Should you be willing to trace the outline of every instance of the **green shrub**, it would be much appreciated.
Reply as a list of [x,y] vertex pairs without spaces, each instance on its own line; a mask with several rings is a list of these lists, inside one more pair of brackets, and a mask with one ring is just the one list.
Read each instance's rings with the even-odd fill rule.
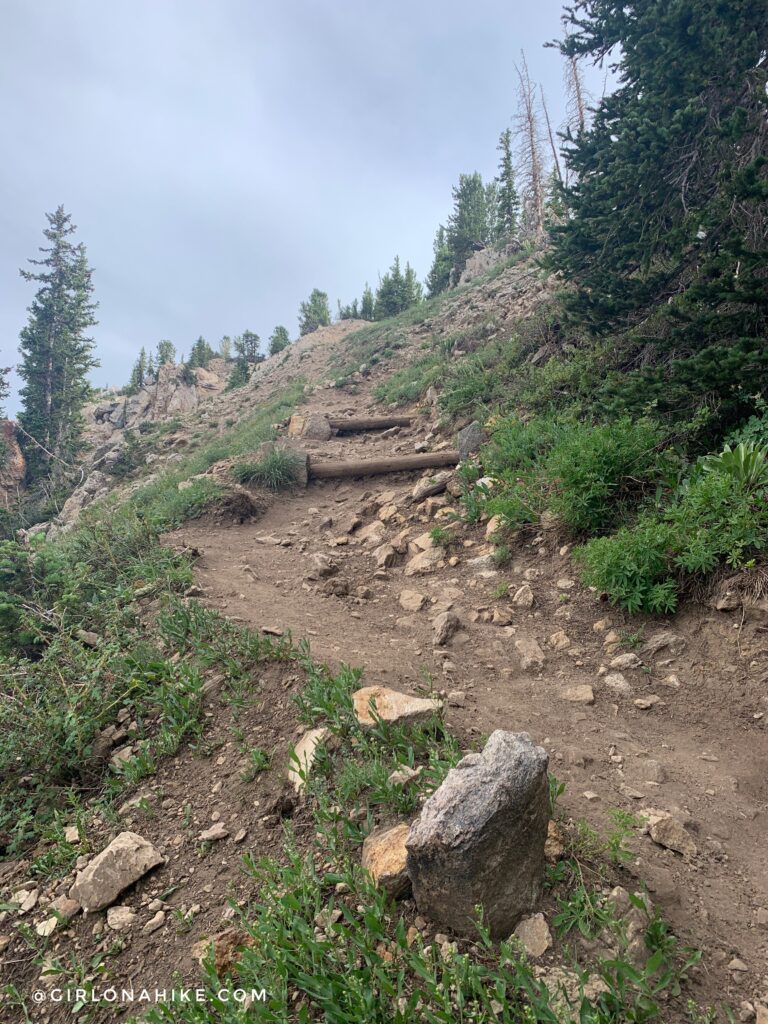
[[562,433],[546,461],[546,472],[555,489],[549,503],[551,510],[574,532],[591,534],[600,533],[625,520],[643,494],[660,480],[669,466],[670,455],[663,447],[664,435],[660,427],[647,420],[632,421],[629,417],[604,425],[574,424]]
[[298,479],[301,458],[289,449],[273,448],[258,462],[246,462],[234,465],[231,473],[240,484],[255,484],[274,491],[284,490],[295,485]]

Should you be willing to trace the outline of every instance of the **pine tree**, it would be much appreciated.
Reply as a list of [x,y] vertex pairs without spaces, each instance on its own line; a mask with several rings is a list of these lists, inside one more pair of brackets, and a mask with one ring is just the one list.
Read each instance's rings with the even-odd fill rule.
[[545,173],[541,142],[541,132],[537,107],[535,89],[530,79],[525,55],[521,54],[521,66],[515,65],[518,81],[518,109],[515,119],[515,133],[518,143],[524,188],[523,215],[523,226],[527,234],[537,241],[543,237],[544,229],[544,183]]
[[193,345],[191,350],[189,359],[187,364],[190,369],[201,368],[207,367],[210,360],[214,354],[213,350],[202,335],[200,336]]
[[453,270],[458,274],[463,270],[467,259],[478,247],[482,247],[490,241],[488,230],[488,217],[485,188],[480,174],[476,172],[472,174],[460,174],[459,184],[453,190],[454,209],[449,218],[446,230],[446,240],[451,253]]
[[511,238],[517,230],[520,207],[520,202],[515,182],[515,172],[512,154],[512,130],[508,128],[501,133],[497,149],[501,154],[496,181],[498,185],[498,209],[496,225],[496,239],[501,240]]
[[602,99],[589,125],[567,142],[566,155],[573,182],[567,193],[569,219],[551,229],[555,246],[549,265],[578,286],[567,300],[571,320],[594,333],[619,332],[617,372],[602,389],[608,406],[689,419],[708,410],[713,434],[751,412],[754,394],[768,390],[768,154],[768,105],[765,55],[768,50],[768,20],[761,0],[700,0],[695,4],[648,0],[579,0],[566,18],[572,33],[560,44],[564,57],[601,59],[608,52],[617,52],[617,89]]
[[366,282],[360,305],[360,318],[371,322],[374,318],[375,312],[375,301],[373,293],[368,283]]
[[423,298],[423,290],[421,282],[418,279],[415,271],[407,261],[404,276],[404,292],[405,304],[404,308],[409,308],[420,303]]
[[176,358],[176,352],[175,347],[170,340],[164,339],[157,344],[157,365],[160,366],[169,363],[173,363]]
[[23,410],[20,416],[29,480],[34,481],[48,475],[58,478],[79,447],[82,426],[81,409],[90,391],[86,374],[99,363],[93,357],[93,340],[85,333],[96,324],[91,270],[88,266],[85,247],[70,240],[76,229],[61,205],[53,214],[47,214],[48,226],[44,232],[49,245],[40,248],[43,258],[29,260],[38,270],[20,272],[25,280],[38,282],[40,286],[30,307],[28,321],[20,336],[21,362],[17,371],[24,382],[21,392]]
[[235,338],[234,343],[234,348],[237,356],[246,363],[258,363],[264,358],[260,356],[260,336],[247,329],[241,335]]
[[360,317],[359,304],[356,297],[352,302],[342,306],[339,300],[337,303],[338,317],[339,320],[357,319]]
[[275,355],[287,348],[290,344],[290,338],[289,333],[286,327],[282,325],[278,325],[274,329],[269,339],[269,356]]
[[428,295],[432,297],[445,290],[449,284],[451,271],[453,264],[452,252],[447,242],[445,226],[439,225],[433,245],[433,262],[426,281]]
[[331,323],[331,317],[327,292],[323,292],[318,289],[313,289],[308,300],[300,304],[299,323],[301,336],[305,335]]
[[147,382],[152,383],[156,381],[157,377],[157,370],[155,364],[153,353],[150,352],[146,361],[146,376],[145,378]]

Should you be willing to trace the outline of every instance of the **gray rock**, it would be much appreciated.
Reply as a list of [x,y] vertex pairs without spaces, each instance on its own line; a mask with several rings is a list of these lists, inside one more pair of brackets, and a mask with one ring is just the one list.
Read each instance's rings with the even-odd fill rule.
[[428,497],[444,492],[453,475],[453,470],[443,470],[424,478],[417,482],[412,492],[412,498],[416,503]]
[[155,867],[165,863],[165,859],[152,843],[135,833],[127,831],[121,833],[99,854],[90,861],[83,870],[79,871],[70,892],[70,898],[77,901],[86,913],[101,909],[113,903],[123,890],[134,883]]
[[433,643],[437,646],[444,646],[448,642],[461,626],[461,621],[455,613],[451,611],[446,611],[436,616],[433,623],[434,629]]
[[536,640],[532,638],[522,638],[515,641],[515,648],[520,659],[520,664],[523,671],[543,667],[545,660],[545,656],[540,646]]
[[487,435],[478,421],[474,421],[457,433],[457,447],[462,461],[466,460],[473,454],[477,452],[487,439]]
[[535,907],[541,888],[549,811],[546,750],[534,744],[528,735],[495,730],[481,754],[469,754],[456,766],[426,803],[419,818],[413,824],[407,839],[408,871],[419,911],[438,924],[465,935],[474,935],[475,906],[481,905],[486,923],[494,937],[507,937],[521,917]]

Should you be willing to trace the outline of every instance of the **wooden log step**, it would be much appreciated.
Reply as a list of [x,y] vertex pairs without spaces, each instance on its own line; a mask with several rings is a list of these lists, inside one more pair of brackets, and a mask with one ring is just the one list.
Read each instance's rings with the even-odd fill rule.
[[458,465],[461,455],[455,450],[442,451],[377,459],[341,461],[321,461],[310,455],[308,461],[308,471],[310,479],[334,479],[376,475]]
[[383,417],[328,418],[328,425],[334,430],[345,433],[360,432],[389,429],[393,427],[407,427],[411,425],[412,418],[407,416],[391,416]]

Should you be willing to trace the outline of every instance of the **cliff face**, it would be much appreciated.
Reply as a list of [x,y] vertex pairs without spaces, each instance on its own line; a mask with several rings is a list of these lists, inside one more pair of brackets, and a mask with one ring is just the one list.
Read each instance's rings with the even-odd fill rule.
[[7,508],[16,497],[23,486],[26,470],[26,465],[24,457],[17,439],[15,425],[11,420],[0,421],[0,508]]

